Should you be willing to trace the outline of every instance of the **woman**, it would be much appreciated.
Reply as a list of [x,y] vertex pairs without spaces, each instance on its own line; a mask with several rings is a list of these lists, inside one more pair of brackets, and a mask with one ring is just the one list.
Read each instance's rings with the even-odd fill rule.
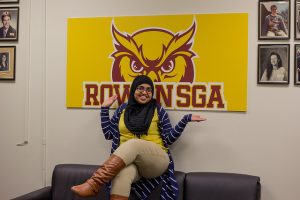
[[7,56],[4,52],[1,56],[0,71],[8,71],[8,67]]
[[92,177],[82,184],[71,188],[73,192],[82,197],[95,196],[102,186],[111,181],[110,200],[127,200],[132,189],[140,199],[146,199],[154,189],[162,182],[161,199],[176,200],[178,195],[178,186],[174,174],[174,164],[168,146],[175,142],[181,134],[188,122],[193,121],[202,121],[207,120],[197,115],[185,115],[179,123],[173,129],[166,111],[153,99],[154,87],[152,80],[146,76],[142,75],[135,78],[131,86],[129,99],[127,104],[122,104],[115,112],[112,118],[109,120],[109,108],[117,99],[116,94],[104,101],[101,108],[101,124],[104,135],[106,139],[112,140],[111,157],[94,173]]
[[269,58],[268,64],[262,76],[261,81],[287,81],[287,74],[286,70],[282,65],[282,61],[279,54],[272,52],[270,55],[270,60]]

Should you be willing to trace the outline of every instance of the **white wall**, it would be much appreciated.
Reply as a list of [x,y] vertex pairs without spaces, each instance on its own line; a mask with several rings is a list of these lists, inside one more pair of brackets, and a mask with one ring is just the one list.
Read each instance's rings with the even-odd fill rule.
[[[257,43],[267,43],[257,40],[257,1],[231,0],[204,0],[200,1],[188,0],[154,0],[150,1],[142,0],[113,0],[109,1],[99,0],[51,0],[45,1],[31,0],[32,15],[39,16],[38,20],[31,15],[31,23],[42,23],[38,26],[31,27],[31,52],[30,56],[32,64],[24,67],[22,63],[27,62],[26,52],[27,44],[26,38],[18,43],[17,79],[15,83],[0,83],[1,103],[0,111],[7,114],[0,116],[1,134],[5,141],[1,140],[1,170],[1,179],[6,181],[1,183],[0,192],[1,199],[18,195],[43,185],[43,135],[46,135],[46,183],[50,185],[52,172],[55,164],[68,163],[75,163],[98,164],[106,158],[110,150],[110,142],[104,141],[99,125],[99,110],[66,109],[66,26],[67,18],[72,17],[141,15],[204,13],[219,13],[244,12],[249,14],[249,51],[248,74],[248,109],[247,113],[219,112],[205,112],[199,113],[208,118],[208,122],[197,124],[189,124],[183,136],[172,147],[177,170],[187,171],[209,171],[245,173],[260,176],[262,184],[262,200],[298,200],[300,195],[299,186],[300,175],[297,170],[300,166],[300,159],[297,154],[300,150],[300,134],[297,130],[296,114],[300,113],[300,88],[293,85],[293,53],[291,53],[291,83],[287,86],[262,86],[256,84],[257,64]],[[30,144],[24,147],[15,146],[24,136],[24,127],[28,129],[26,111],[28,107],[30,119]],[[175,123],[185,112],[170,111],[171,122]],[[29,1],[23,1],[21,11],[27,9]],[[37,180],[24,185],[29,177],[37,177]],[[46,35],[44,32],[43,25],[44,16],[46,16]],[[27,89],[27,74],[29,74],[29,93]],[[44,4],[46,2],[46,14],[42,14]],[[13,186],[17,183],[21,186],[16,190]],[[46,44],[43,43],[43,35],[46,39]],[[295,44],[292,38],[289,43]],[[30,106],[25,104],[28,99]],[[291,9],[292,15],[295,10]],[[279,43],[288,43],[284,41]]]
[[[0,169],[0,199],[10,199],[14,197],[39,188],[43,185],[44,174],[43,170],[44,166],[44,148],[43,144],[44,124],[44,106],[45,108],[43,97],[44,89],[44,85],[45,47],[45,2],[42,0],[20,1],[20,4],[12,5],[20,7],[19,27],[19,42],[12,42],[0,43],[4,45],[16,46],[16,81],[0,81],[0,137],[0,158],[1,162]],[[25,140],[29,140],[28,144],[24,146],[15,146]]]

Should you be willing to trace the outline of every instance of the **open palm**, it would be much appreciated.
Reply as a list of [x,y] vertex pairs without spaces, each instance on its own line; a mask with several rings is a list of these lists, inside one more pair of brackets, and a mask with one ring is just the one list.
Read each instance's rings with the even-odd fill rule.
[[205,118],[204,118],[199,115],[195,115],[193,114],[191,118],[191,121],[194,122],[199,122],[204,121],[207,119]]
[[116,95],[114,95],[104,100],[104,102],[102,104],[103,107],[110,107],[116,100],[118,96]]

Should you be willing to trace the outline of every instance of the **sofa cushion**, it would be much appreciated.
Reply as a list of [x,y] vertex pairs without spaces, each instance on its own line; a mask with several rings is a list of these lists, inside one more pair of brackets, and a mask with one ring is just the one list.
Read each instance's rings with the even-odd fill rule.
[[259,177],[247,175],[227,173],[201,172],[190,172],[192,173],[187,173],[185,181],[185,186],[184,199],[191,200],[196,200],[200,199],[207,200],[256,200],[260,199],[260,181]]
[[[95,165],[91,165],[69,164],[61,164],[56,166],[53,172],[52,181],[52,194],[53,200],[62,200],[60,199],[69,200],[74,200],[81,199],[74,195],[74,193],[70,189],[72,186],[80,184],[84,182],[89,178],[90,178],[93,172],[97,170],[99,166]],[[183,196],[184,192],[183,190],[184,186],[185,173],[177,171],[176,170],[175,174],[179,187],[179,196],[178,200],[183,200]],[[99,193],[97,197],[85,198],[88,200],[97,200],[101,199],[105,200],[108,199],[107,194],[105,186]],[[151,195],[150,194],[149,200],[156,200],[160,199],[160,195],[161,187],[157,187]],[[129,200],[136,200],[138,199],[135,194],[131,194]]]
[[[184,172],[176,171],[175,170],[175,175],[179,188],[179,196],[178,200],[183,200],[184,188],[184,184],[185,174]],[[151,194],[147,200],[158,200],[160,199],[161,185],[159,187],[155,188],[155,189]],[[131,194],[129,200],[138,200],[137,196],[135,194]]]

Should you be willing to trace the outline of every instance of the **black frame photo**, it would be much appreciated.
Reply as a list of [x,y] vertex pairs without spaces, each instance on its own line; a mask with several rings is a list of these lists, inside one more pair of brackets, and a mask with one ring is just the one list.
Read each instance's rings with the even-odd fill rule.
[[288,0],[275,1],[275,0],[272,1],[268,0],[260,0],[258,3],[259,10],[258,25],[258,39],[261,40],[285,40],[290,39],[290,1]]
[[13,3],[19,3],[19,0],[0,0],[0,4],[4,4]]
[[3,41],[16,41],[18,40],[19,20],[19,7],[0,7],[1,24],[0,27],[0,42]]
[[294,9],[295,7],[294,13],[295,11],[294,18],[295,16],[294,21],[294,34],[295,40],[300,40],[300,0],[295,0]]
[[300,85],[300,44],[296,44],[295,47],[295,54],[294,59],[295,57],[294,68],[294,84],[296,85]]
[[257,83],[260,84],[289,84],[290,64],[290,60],[289,62],[290,57],[289,55],[290,49],[290,45],[288,44],[259,44],[258,47],[258,62],[257,79]]
[[16,64],[16,46],[0,46],[0,80],[15,80]]

